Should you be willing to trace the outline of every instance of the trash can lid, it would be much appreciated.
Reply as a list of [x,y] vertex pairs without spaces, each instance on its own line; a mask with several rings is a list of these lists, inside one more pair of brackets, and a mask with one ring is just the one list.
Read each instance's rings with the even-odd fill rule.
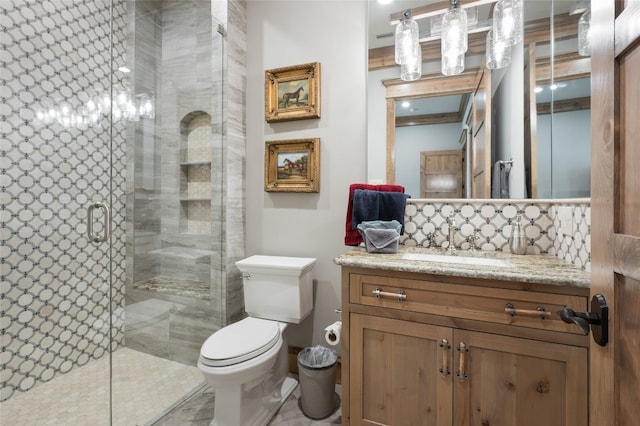
[[209,337],[202,346],[200,353],[202,362],[207,365],[215,367],[220,366],[226,366],[239,363],[258,356],[265,352],[274,346],[280,338],[280,327],[278,322],[249,317],[240,321],[224,327]]

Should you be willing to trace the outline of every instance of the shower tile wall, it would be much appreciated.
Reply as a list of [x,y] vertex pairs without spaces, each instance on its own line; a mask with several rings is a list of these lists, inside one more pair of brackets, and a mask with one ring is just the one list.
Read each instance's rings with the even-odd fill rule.
[[[545,254],[554,255],[585,270],[590,271],[590,205],[588,201],[572,202],[533,200],[529,201],[489,200],[459,202],[414,200],[408,200],[405,216],[405,233],[401,238],[401,243],[407,246],[430,246],[429,233],[434,235],[436,246],[440,247],[447,239],[448,231],[447,218],[452,212],[458,229],[456,244],[464,249],[470,248],[467,238],[475,233],[479,238],[475,245],[483,250],[498,251],[508,251],[508,242],[512,227],[517,215],[521,215],[523,227],[529,241],[527,250],[527,254]],[[561,234],[557,211],[560,206],[568,206],[572,211],[576,231],[573,236]]]
[[[182,2],[137,1],[136,5],[135,40],[132,48],[137,87],[150,86],[157,98],[156,128],[142,128],[143,122],[137,123],[130,148],[136,155],[128,160],[135,171],[127,190],[135,193],[135,202],[127,207],[135,220],[130,251],[136,253],[127,271],[127,306],[126,345],[137,350],[194,365],[202,342],[215,330],[241,317],[243,305],[240,275],[226,248],[228,234],[233,236],[233,255],[244,257],[244,210],[232,211],[233,220],[227,221],[229,205],[223,198],[228,194],[221,184],[229,180],[243,182],[244,130],[232,138],[226,132],[226,124],[242,123],[242,111],[233,116],[227,117],[227,101],[221,94],[239,93],[239,108],[244,108],[244,81],[227,81],[222,56],[234,51],[244,57],[244,45],[238,46],[234,36],[244,40],[244,6],[239,2],[190,2],[188,7]],[[227,33],[225,48],[217,29],[225,26],[239,25],[240,32]],[[237,165],[227,166],[233,157],[226,149],[240,153]],[[244,61],[239,68],[234,63],[236,75],[244,75]],[[143,51],[156,51],[156,56],[142,56]],[[233,194],[243,199],[244,188]],[[186,164],[209,160],[210,164]],[[239,13],[231,15],[239,7]]]
[[[0,400],[6,400],[62,373],[105,355],[109,349],[109,290],[110,278],[109,243],[93,244],[86,236],[87,208],[90,203],[100,201],[111,203],[114,227],[111,241],[113,301],[115,308],[114,342],[118,345],[124,339],[121,327],[124,297],[124,214],[124,125],[115,124],[111,141],[109,123],[105,117],[95,125],[65,125],[36,119],[36,113],[48,107],[68,105],[70,110],[76,110],[98,90],[109,90],[111,69],[109,37],[110,29],[110,4],[114,3],[113,69],[123,64],[125,2],[92,0],[58,1],[4,0],[0,2],[1,38],[1,71],[0,208],[1,344],[2,384]],[[115,175],[112,189],[109,170],[112,157]]]

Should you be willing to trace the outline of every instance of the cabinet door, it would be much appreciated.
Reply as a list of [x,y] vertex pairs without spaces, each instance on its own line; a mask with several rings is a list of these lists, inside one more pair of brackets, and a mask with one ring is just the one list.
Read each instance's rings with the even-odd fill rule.
[[[583,348],[489,334],[456,330],[454,334],[454,425],[516,425],[520,426],[561,425],[587,426],[587,398],[588,390],[587,349]],[[462,341],[466,347],[466,352],[457,349]],[[465,371],[460,379],[456,374],[461,367]]]
[[351,424],[358,425],[446,425],[452,422],[452,378],[451,372],[452,348],[440,347],[444,338],[451,345],[452,329],[392,319],[356,314],[350,314],[350,398]]

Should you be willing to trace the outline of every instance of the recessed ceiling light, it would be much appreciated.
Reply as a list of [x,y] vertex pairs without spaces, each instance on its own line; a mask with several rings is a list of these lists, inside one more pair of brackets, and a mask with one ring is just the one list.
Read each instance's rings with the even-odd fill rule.
[[539,93],[543,91],[543,88],[539,86],[538,86],[534,89],[535,91],[535,93]]
[[556,90],[558,87],[558,85],[554,84],[552,84],[549,86],[550,90]]
[[118,68],[118,70],[124,73],[129,73],[130,71],[130,69],[129,68],[125,66],[122,66]]
[[403,101],[401,105],[403,106],[401,107],[407,108],[411,105],[409,101]]

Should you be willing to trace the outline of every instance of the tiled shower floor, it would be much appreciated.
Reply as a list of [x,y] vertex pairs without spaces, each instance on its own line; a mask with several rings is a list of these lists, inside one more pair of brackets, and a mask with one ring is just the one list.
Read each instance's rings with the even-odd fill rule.
[[[16,396],[0,404],[0,424],[16,426],[21,425],[83,425],[109,425],[108,357],[103,357],[36,387],[30,391]],[[157,418],[194,391],[202,387],[204,380],[199,370],[195,367],[160,358],[126,348],[121,348],[114,352],[113,357],[113,425],[122,426],[144,425]]]

